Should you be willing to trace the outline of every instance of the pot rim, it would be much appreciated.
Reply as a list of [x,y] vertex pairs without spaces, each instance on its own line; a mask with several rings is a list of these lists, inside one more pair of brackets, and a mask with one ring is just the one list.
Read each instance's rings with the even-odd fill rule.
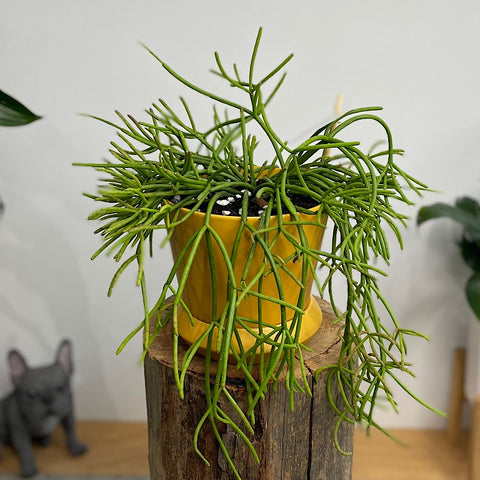
[[[232,222],[241,220],[242,217],[239,215],[221,215],[212,213],[210,216],[215,219],[221,219]],[[312,212],[312,218],[316,212],[320,209],[321,203],[315,206],[308,209]],[[180,207],[180,212],[185,215],[193,210],[185,207]],[[262,217],[260,216],[247,216],[247,220],[256,221]],[[192,215],[201,215],[205,216],[207,214],[202,211],[196,210]],[[292,217],[291,213],[282,213],[282,218]],[[270,218],[275,218],[279,216],[278,214],[274,215],[271,215]],[[309,215],[303,212],[297,212],[301,215]],[[327,214],[323,213],[323,215]]]

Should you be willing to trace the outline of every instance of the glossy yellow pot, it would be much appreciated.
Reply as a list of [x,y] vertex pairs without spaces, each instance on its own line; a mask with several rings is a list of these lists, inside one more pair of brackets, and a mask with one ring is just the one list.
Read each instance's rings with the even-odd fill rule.
[[[207,329],[211,321],[212,309],[212,294],[211,271],[205,237],[200,243],[183,292],[182,298],[194,318],[193,322],[182,308],[179,314],[178,323],[179,335],[191,345]],[[289,273],[279,269],[285,301],[293,305],[297,305],[300,289],[299,280],[293,280],[292,275],[300,280],[302,269],[302,260],[288,260],[295,252],[293,247],[283,234],[278,234],[274,228],[268,235],[272,254],[278,259],[284,260]],[[249,327],[258,332],[258,320],[259,302],[261,302],[263,333],[268,331],[268,324],[276,325],[281,323],[281,306],[277,303],[248,294],[237,306],[237,318],[250,319]],[[305,287],[304,313],[299,341],[304,343],[319,329],[322,319],[322,312],[311,292],[313,277],[309,275]],[[175,227],[170,240],[173,257],[176,259],[189,239],[204,226],[205,213],[196,212],[185,221]],[[228,272],[221,251],[212,237],[212,245],[215,270],[215,281],[217,292],[217,318],[221,315],[227,299]],[[231,254],[237,232],[241,226],[242,218],[217,215],[210,215],[210,225],[218,234],[222,240],[228,253]],[[251,231],[244,227],[235,261],[234,270],[236,285],[240,287],[245,265],[253,243]],[[263,249],[258,245],[243,285],[250,285],[264,264]],[[314,225],[303,225],[310,248],[319,249],[323,238],[324,226]],[[261,294],[278,299],[277,285],[273,273],[261,276]],[[240,328],[239,330],[243,348],[246,351],[254,345],[255,339],[248,331]],[[284,227],[290,235],[298,238],[297,228],[293,225],[287,225],[291,218],[290,214],[282,215]],[[248,217],[247,221],[253,228],[258,229],[261,217]],[[316,216],[300,214],[301,220],[311,222]],[[294,310],[286,308],[287,318],[290,322],[294,315]],[[278,221],[277,217],[271,217],[269,228],[275,227]],[[181,264],[176,278],[181,278],[185,264]],[[181,209],[180,218],[188,214],[189,210]],[[259,281],[254,284],[253,291],[258,291]],[[233,338],[232,343],[238,348],[237,340]],[[264,349],[268,353],[268,344]],[[327,218],[322,218],[323,225]],[[202,348],[206,348],[206,340]]]

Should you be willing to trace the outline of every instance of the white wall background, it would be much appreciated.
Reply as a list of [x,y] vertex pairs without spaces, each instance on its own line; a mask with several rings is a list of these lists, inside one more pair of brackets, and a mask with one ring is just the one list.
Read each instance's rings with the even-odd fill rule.
[[[294,51],[286,83],[271,110],[271,120],[286,137],[297,138],[329,118],[337,93],[345,94],[345,108],[382,104],[385,118],[391,125],[397,146],[407,150],[401,166],[441,193],[424,195],[418,205],[479,192],[480,156],[476,148],[480,132],[480,4],[477,0],[329,1],[279,0],[231,2],[222,1],[100,0],[93,2],[18,0],[4,3],[0,16],[0,88],[20,99],[45,119],[18,129],[0,129],[0,193],[7,206],[0,224],[0,394],[10,389],[5,354],[13,346],[25,352],[32,365],[47,363],[62,336],[73,338],[76,364],[75,383],[78,416],[83,419],[143,420],[145,416],[143,373],[139,365],[140,337],[117,358],[115,348],[141,317],[140,297],[131,277],[124,277],[111,299],[106,298],[107,286],[115,267],[113,259],[88,260],[100,243],[86,217],[95,205],[80,194],[96,189],[96,173],[70,165],[74,162],[96,162],[106,155],[112,130],[76,113],[86,112],[112,118],[114,109],[137,115],[160,95],[170,101],[185,93],[137,43],[142,40],[181,73],[208,87],[218,83],[207,71],[214,66],[213,52],[218,49],[226,62],[246,63],[259,25],[264,28],[260,59],[267,69]],[[413,219],[405,235],[405,250],[393,248],[390,276],[381,283],[403,326],[419,329],[432,337],[429,343],[413,339],[409,353],[418,377],[408,382],[419,396],[443,409],[447,407],[449,370],[453,348],[465,344],[465,320],[470,314],[463,296],[463,284],[468,274],[455,247],[459,229],[448,221],[416,228]],[[380,411],[378,419],[387,426],[440,428],[444,422],[399,392],[400,415]],[[152,265],[159,284],[170,262],[167,248]],[[408,210],[414,218],[419,205]]]

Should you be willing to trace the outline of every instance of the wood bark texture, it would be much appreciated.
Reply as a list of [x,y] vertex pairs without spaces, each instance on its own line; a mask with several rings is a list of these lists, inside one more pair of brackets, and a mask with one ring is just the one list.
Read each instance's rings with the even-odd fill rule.
[[[256,408],[253,443],[260,459],[259,464],[235,431],[225,425],[218,424],[223,440],[240,475],[243,480],[350,480],[352,473],[352,457],[341,454],[334,445],[334,431],[338,418],[328,402],[326,387],[326,373],[321,374],[316,382],[314,373],[322,366],[337,363],[340,349],[339,326],[334,324],[335,319],[329,303],[317,298],[323,312],[323,321],[320,329],[308,343],[311,352],[304,352],[304,362],[312,395],[301,393],[295,394],[295,403],[293,412],[289,406],[289,396],[284,379],[280,379],[275,389],[269,389],[265,399],[260,401]],[[206,410],[204,369],[203,358],[199,355],[193,360],[185,381],[185,399],[181,399],[175,384],[172,366],[172,329],[167,325],[156,338],[145,359],[145,372],[149,441],[149,460],[151,480],[234,480],[234,476],[217,444],[211,425],[207,421],[201,431],[199,439],[199,447],[209,462],[209,467],[193,450],[194,431]],[[246,407],[247,401],[245,386],[240,372],[233,365],[228,373],[229,391],[241,407]],[[338,434],[339,442],[342,449],[348,452],[353,450],[353,425],[343,422]],[[221,406],[235,418],[231,406],[226,402]],[[340,399],[340,393],[334,384],[333,397]],[[187,348],[182,345],[179,354],[180,359]],[[298,377],[301,384],[300,368],[298,368]],[[211,376],[216,374],[212,364]]]

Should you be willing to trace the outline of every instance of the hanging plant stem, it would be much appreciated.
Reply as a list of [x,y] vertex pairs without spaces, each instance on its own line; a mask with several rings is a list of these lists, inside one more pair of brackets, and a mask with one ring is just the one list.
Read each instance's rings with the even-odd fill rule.
[[[121,142],[111,142],[111,161],[86,164],[103,174],[98,193],[87,196],[105,205],[89,216],[102,224],[96,231],[104,242],[92,258],[107,251],[120,265],[112,280],[109,294],[121,274],[135,264],[145,312],[143,320],[120,346],[119,351],[138,332],[145,329],[145,353],[167,321],[173,325],[174,365],[175,382],[182,396],[189,363],[200,350],[204,350],[207,409],[196,430],[194,440],[195,450],[207,462],[198,443],[200,429],[209,421],[229,466],[240,479],[217,427],[220,423],[229,425],[248,446],[258,461],[251,439],[255,407],[285,371],[290,406],[293,410],[295,391],[311,395],[302,355],[307,348],[300,340],[310,275],[321,294],[328,298],[336,315],[342,343],[339,361],[315,373],[327,372],[327,398],[338,416],[337,433],[341,422],[358,422],[383,430],[375,421],[374,411],[380,397],[397,409],[391,386],[395,384],[425,406],[401,381],[398,372],[413,375],[406,358],[408,337],[425,337],[417,332],[401,328],[379,287],[377,278],[386,275],[378,263],[388,265],[390,258],[389,238],[403,245],[400,227],[407,219],[397,206],[412,205],[409,194],[419,194],[428,187],[401,169],[396,162],[402,151],[395,148],[389,127],[379,115],[380,107],[357,108],[343,113],[296,146],[280,138],[265,111],[284,81],[289,55],[260,80],[255,80],[255,67],[262,30],[256,38],[246,78],[242,77],[236,65],[230,74],[216,53],[216,75],[246,97],[244,102],[223,97],[198,86],[183,77],[145,46],[167,72],[186,88],[214,102],[213,124],[201,129],[185,99],[181,99],[181,115],[160,98],[140,120],[118,113],[116,122],[93,117],[115,128]],[[193,322],[195,317],[183,295],[199,250],[205,248],[212,296],[209,326],[180,359],[178,353],[180,312]],[[147,297],[146,280],[147,244],[152,254],[156,230],[165,230],[167,242],[201,211],[202,225],[185,240],[159,295],[152,303]],[[229,393],[226,381],[229,360],[244,374],[249,405],[244,412]],[[385,145],[381,151],[364,150],[360,141],[347,135],[359,123],[380,127]],[[214,221],[223,211],[238,218],[238,228],[231,244],[215,230]],[[327,223],[330,244],[320,248],[310,243],[306,231],[314,227],[323,231]],[[294,300],[288,298],[282,274],[291,281],[295,264],[300,265],[300,276],[293,281],[300,291]],[[254,162],[255,148],[263,139],[271,150],[271,161]],[[239,313],[245,299],[257,300],[256,318]],[[272,303],[280,310],[278,324],[265,317],[265,304]],[[240,269],[236,263],[242,239],[250,240],[246,258]],[[226,299],[220,298],[216,279],[220,271],[226,271]],[[274,250],[279,242],[287,242],[292,251],[284,259]],[[337,278],[343,279],[347,301],[338,301]],[[236,421],[220,405],[222,400],[234,409]],[[341,401],[334,401],[332,385],[338,385]],[[253,345],[245,344],[241,331],[248,333]],[[271,279],[275,296],[265,286]],[[254,124],[260,132],[259,138],[251,132]],[[216,372],[210,370],[213,357],[216,362]],[[300,381],[294,373],[299,366],[301,371]],[[155,319],[151,335],[148,324]],[[251,374],[255,364],[259,376]],[[338,450],[344,450],[335,437]]]

